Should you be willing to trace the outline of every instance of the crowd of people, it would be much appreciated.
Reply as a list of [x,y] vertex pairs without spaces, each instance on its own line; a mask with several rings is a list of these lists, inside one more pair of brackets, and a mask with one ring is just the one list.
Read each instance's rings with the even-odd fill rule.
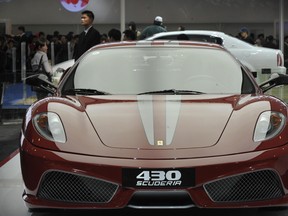
[[[79,34],[74,34],[72,31],[65,35],[61,34],[57,31],[54,31],[52,35],[47,35],[43,32],[39,32],[35,34],[26,32],[24,26],[18,26],[18,35],[4,35],[0,36],[0,82],[7,82],[11,81],[11,72],[13,69],[12,58],[13,60],[13,48],[16,49],[16,71],[20,71],[23,64],[21,61],[21,46],[22,42],[25,42],[26,66],[26,70],[33,72],[32,64],[39,64],[40,60],[40,55],[35,55],[39,50],[39,44],[45,44],[46,48],[41,47],[42,56],[45,53],[44,62],[49,73],[51,72],[51,58],[52,53],[56,64],[65,61],[71,58],[77,59],[87,50],[91,47],[98,44],[103,43],[125,40],[131,41],[144,39],[158,32],[166,32],[167,28],[163,24],[163,18],[160,16],[156,16],[150,26],[149,25],[140,32],[133,21],[129,22],[125,31],[123,32],[116,28],[110,29],[106,35],[106,33],[102,34],[93,26],[94,16],[93,11],[86,10],[81,13],[81,24],[83,27],[83,31]],[[240,29],[239,34],[235,36],[253,45],[279,49],[279,44],[271,34],[265,38],[264,34],[259,34],[256,39],[254,35],[249,33],[248,29],[244,27]],[[288,36],[285,36],[284,52],[285,62],[285,66],[288,67]],[[54,54],[49,47],[52,42],[54,45]],[[185,30],[185,26],[179,26],[178,30],[182,31]],[[49,62],[50,66],[47,66],[47,62]]]
[[236,36],[240,39],[246,42],[257,46],[271,48],[275,49],[279,49],[279,41],[275,39],[272,35],[268,35],[266,38],[263,32],[257,35],[257,37],[256,39],[254,34],[249,32],[248,28],[244,27],[242,29],[241,27],[239,34]]
[[[269,48],[276,49],[280,49],[279,42],[279,41],[275,39],[272,35],[268,35],[267,37],[262,33],[258,34],[256,38],[254,34],[250,33],[249,32],[248,28],[244,27],[242,28],[241,28],[239,33],[236,37],[246,42],[256,46]],[[284,49],[283,53],[284,57],[284,65],[287,69],[288,72],[288,36],[287,34],[284,38]]]
[[[11,82],[12,78],[12,70],[20,71],[23,64],[21,61],[21,50],[23,50],[22,44],[25,42],[26,70],[29,72],[33,72],[32,64],[39,63],[40,59],[39,58],[35,60],[35,55],[39,49],[39,44],[45,44],[49,48],[42,52],[46,55],[43,60],[49,59],[50,65],[51,63],[52,54],[54,54],[54,64],[60,63],[72,58],[76,60],[87,50],[91,47],[98,44],[103,43],[125,40],[133,41],[142,38],[142,39],[160,31],[166,31],[166,29],[163,25],[163,21],[162,17],[158,16],[154,20],[152,25],[143,30],[145,37],[137,28],[135,22],[132,21],[128,23],[127,29],[123,32],[116,28],[112,28],[106,33],[102,34],[93,26],[94,16],[93,11],[86,10],[81,13],[81,24],[84,30],[79,34],[74,34],[72,31],[64,35],[59,33],[59,31],[54,31],[53,34],[47,35],[43,32],[39,32],[35,34],[30,33],[26,31],[24,26],[18,26],[18,31],[16,35],[4,35],[0,36],[0,82]],[[16,67],[13,68],[13,49],[16,50]],[[51,53],[50,44],[54,43],[54,53]],[[68,56],[70,52],[71,56]]]

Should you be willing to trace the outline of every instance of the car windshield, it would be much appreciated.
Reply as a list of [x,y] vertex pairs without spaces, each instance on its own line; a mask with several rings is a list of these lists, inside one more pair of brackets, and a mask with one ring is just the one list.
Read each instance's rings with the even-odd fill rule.
[[81,89],[82,93],[84,89],[95,90],[109,94],[181,94],[237,94],[241,93],[243,78],[241,67],[235,59],[228,53],[220,49],[215,49],[199,47],[187,48],[189,47],[167,47],[163,46],[159,47],[147,47],[135,46],[135,47],[100,49],[92,51],[83,58],[76,69],[74,79],[74,89]]

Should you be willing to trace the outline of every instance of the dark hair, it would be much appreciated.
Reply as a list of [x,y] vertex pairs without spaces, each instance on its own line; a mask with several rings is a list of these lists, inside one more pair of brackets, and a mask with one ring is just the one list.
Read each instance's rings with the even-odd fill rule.
[[59,36],[59,30],[58,32],[57,30],[53,32],[54,37],[55,36]]
[[38,39],[35,43],[35,47],[36,51],[43,47],[44,45],[45,47],[46,41],[47,40],[42,39]]
[[135,22],[132,21],[128,23],[128,27],[131,27],[131,30],[136,31],[136,26]]
[[134,30],[128,29],[123,32],[127,39],[132,40],[136,40],[137,36],[136,37],[136,32]]
[[81,13],[82,15],[85,14],[91,19],[94,20],[94,13],[93,12],[89,10],[86,10]]
[[266,37],[266,40],[272,42],[274,39],[275,38],[271,35],[270,35]]
[[244,27],[243,26],[240,30],[240,33],[244,32],[249,33],[249,32],[248,28]]
[[117,29],[113,28],[108,32],[108,35],[109,37],[114,39],[116,41],[121,41],[121,31]]
[[108,39],[108,35],[105,33],[104,32],[101,36],[101,42],[107,42]]
[[19,30],[23,32],[25,32],[25,27],[23,26],[19,26],[18,29]]
[[179,29],[180,31],[184,31],[185,29],[185,27],[181,25],[180,24]]

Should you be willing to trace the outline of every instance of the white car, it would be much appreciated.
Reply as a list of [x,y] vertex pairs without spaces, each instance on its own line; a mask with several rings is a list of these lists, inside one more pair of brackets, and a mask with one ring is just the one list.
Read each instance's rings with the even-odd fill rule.
[[147,40],[182,40],[186,37],[190,40],[216,43],[222,45],[244,64],[253,74],[256,78],[259,83],[265,78],[267,74],[277,73],[286,74],[286,69],[284,66],[283,54],[281,50],[254,46],[243,41],[233,36],[218,31],[200,30],[187,30],[183,31],[173,31],[158,33],[146,39]]
[[62,75],[63,75],[63,72],[72,66],[75,62],[74,58],[69,60],[65,61],[52,66],[53,75],[52,79],[54,84],[58,84],[59,80],[60,80]]

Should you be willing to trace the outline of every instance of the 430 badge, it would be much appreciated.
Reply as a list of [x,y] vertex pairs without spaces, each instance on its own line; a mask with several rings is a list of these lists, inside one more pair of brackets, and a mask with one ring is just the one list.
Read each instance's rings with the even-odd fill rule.
[[195,185],[195,170],[191,168],[166,169],[131,169],[127,168],[122,170],[122,176],[123,186],[128,187],[187,187]]

